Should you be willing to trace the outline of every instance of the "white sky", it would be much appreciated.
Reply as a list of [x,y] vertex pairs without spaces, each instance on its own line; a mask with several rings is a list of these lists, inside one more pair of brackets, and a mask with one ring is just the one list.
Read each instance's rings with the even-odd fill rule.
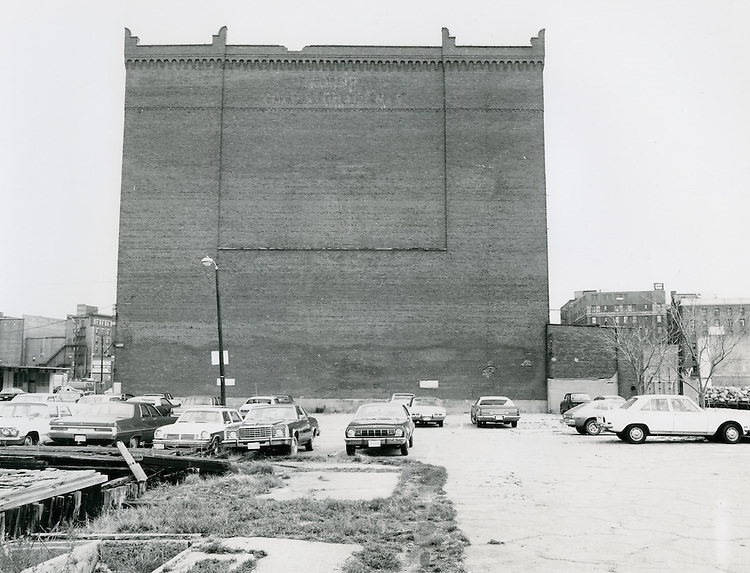
[[659,281],[666,289],[727,297],[750,296],[747,233],[750,179],[750,46],[745,38],[750,17],[749,0],[549,0],[378,1],[363,4],[349,0],[288,1],[152,0],[144,1],[0,0],[0,61],[3,79],[0,94],[0,258],[5,261],[0,274],[0,312],[13,317],[25,314],[64,318],[83,302],[109,312],[116,299],[116,269],[124,90],[123,40],[125,26],[145,44],[208,44],[221,26],[228,26],[228,44],[279,44],[295,50],[308,44],[441,45],[441,27],[448,27],[458,45],[526,45],[542,28],[546,29],[545,115],[549,242],[550,306],[556,310],[579,290],[646,290]]

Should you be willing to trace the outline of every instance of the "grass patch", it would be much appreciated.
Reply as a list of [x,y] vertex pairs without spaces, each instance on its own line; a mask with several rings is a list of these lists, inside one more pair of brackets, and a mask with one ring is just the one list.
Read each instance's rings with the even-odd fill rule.
[[[343,573],[397,572],[404,570],[428,573],[463,573],[463,551],[468,542],[456,525],[454,508],[442,489],[446,479],[445,468],[400,459],[391,463],[400,468],[399,482],[392,497],[370,500],[328,500],[300,499],[288,500],[258,499],[257,495],[284,484],[268,462],[238,461],[234,472],[228,475],[203,477],[191,474],[181,484],[157,486],[147,491],[136,506],[107,513],[78,531],[84,533],[122,533],[201,534],[209,538],[207,547],[215,537],[272,537],[336,543],[357,543],[364,547],[346,563]],[[351,463],[361,471],[367,469],[367,463]],[[203,567],[220,567],[208,563]],[[206,572],[215,569],[199,569]]]

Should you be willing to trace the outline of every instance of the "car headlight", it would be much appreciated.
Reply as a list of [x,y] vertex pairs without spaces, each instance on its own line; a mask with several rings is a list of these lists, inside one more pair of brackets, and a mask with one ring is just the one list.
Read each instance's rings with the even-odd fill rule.
[[161,429],[157,429],[154,434],[154,438],[160,439],[163,438],[165,432]]
[[284,426],[282,427],[278,427],[274,429],[273,435],[277,438],[286,436],[287,432],[287,428],[288,427]]
[[230,440],[234,440],[238,439],[238,434],[236,430],[229,430],[231,431],[227,432],[227,438]]
[[200,439],[202,440],[206,440],[210,439],[210,432],[203,430],[205,431],[201,431],[200,435]]
[[356,437],[355,436],[355,430],[352,428],[348,428],[346,431],[346,436],[350,438]]
[[397,428],[395,431],[395,436],[400,437],[402,437],[404,434],[404,430],[401,428]]
[[18,429],[14,427],[8,427],[0,429],[0,433],[5,437],[16,437],[20,434],[19,433]]

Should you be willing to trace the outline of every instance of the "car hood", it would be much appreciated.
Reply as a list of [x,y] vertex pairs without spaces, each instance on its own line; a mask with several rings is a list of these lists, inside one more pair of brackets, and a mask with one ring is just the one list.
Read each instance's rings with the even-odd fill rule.
[[267,426],[279,424],[293,422],[297,420],[290,420],[281,418],[274,420],[255,420],[251,421],[245,420],[241,425],[244,427]]
[[210,432],[211,433],[223,430],[226,427],[222,424],[191,423],[174,423],[159,427],[159,429],[165,431],[175,433],[189,433],[198,434],[204,431]]
[[415,413],[445,413],[446,411],[444,407],[434,406],[422,406],[416,405],[418,406],[414,406],[409,410]]
[[407,423],[407,420],[400,419],[396,418],[379,418],[367,419],[363,418],[361,419],[356,419],[349,422],[348,426],[360,426],[383,425],[398,425]]
[[0,417],[0,427],[33,427],[48,424],[52,418],[33,418],[33,419],[22,417]]
[[89,424],[87,425],[107,423],[113,423],[122,420],[131,419],[127,417],[121,418],[109,416],[88,416],[84,417],[74,416],[69,416],[62,418],[53,420],[53,422],[58,422],[65,425],[82,425]]

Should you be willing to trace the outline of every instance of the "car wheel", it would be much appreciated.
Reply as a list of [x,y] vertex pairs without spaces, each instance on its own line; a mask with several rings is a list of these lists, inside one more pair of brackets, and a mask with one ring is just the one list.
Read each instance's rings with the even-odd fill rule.
[[592,435],[599,435],[602,430],[601,425],[597,423],[596,419],[590,419],[586,421],[584,428],[587,434]]
[[586,435],[587,433],[585,427],[575,426],[576,431],[580,434],[582,435]]
[[647,435],[647,431],[645,427],[641,425],[632,425],[625,429],[625,434],[628,442],[635,444],[643,443],[646,439]]
[[305,450],[308,451],[313,451],[314,447],[313,444],[314,435],[313,435],[308,442],[305,443]]
[[414,442],[413,437],[413,433],[409,438],[409,439],[408,443],[409,447],[413,447]]
[[518,426],[518,422],[516,421],[514,421],[510,423],[510,425],[512,428],[516,428]]
[[293,436],[290,443],[287,448],[287,454],[291,456],[297,455],[298,451],[298,446],[299,446],[297,437]]
[[400,451],[402,455],[407,456],[409,452],[409,445],[408,443],[404,443],[404,444],[400,446]]
[[470,420],[473,425],[476,425],[477,423],[477,422],[476,418],[472,415],[471,414]]
[[627,441],[627,437],[626,437],[625,433],[621,432],[616,432],[616,436],[621,440],[623,441]]
[[476,424],[477,428],[480,428],[484,426],[484,423],[478,420],[477,420]]
[[24,439],[23,445],[26,446],[31,446],[35,444],[35,441],[32,435],[26,435]]
[[439,427],[443,427],[443,424],[445,424],[441,421],[437,423],[438,428]]
[[138,436],[134,436],[129,439],[128,444],[128,448],[132,449],[134,448],[138,448],[140,444],[140,441]]
[[221,455],[223,451],[223,447],[220,438],[217,436],[212,439],[209,446],[208,450],[210,455],[217,456]]
[[347,445],[346,447],[346,451],[347,455],[351,456],[355,454],[356,447],[354,446]]
[[727,423],[721,430],[721,436],[724,442],[730,444],[734,444],[738,443],[741,439],[742,435],[742,431],[737,425],[732,423]]

